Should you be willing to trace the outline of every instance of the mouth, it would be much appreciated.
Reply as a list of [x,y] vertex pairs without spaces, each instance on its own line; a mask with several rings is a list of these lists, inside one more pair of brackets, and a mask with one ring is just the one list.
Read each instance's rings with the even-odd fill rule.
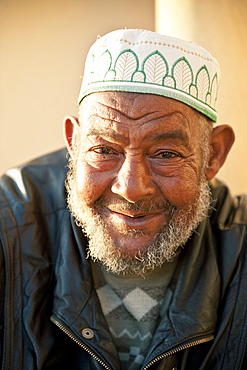
[[124,216],[132,218],[141,218],[151,216],[158,213],[159,212],[153,212],[149,213],[145,212],[138,212],[122,211],[117,211],[110,209],[111,212]]
[[163,212],[159,211],[151,212],[150,213],[146,212],[133,212],[128,210],[122,211],[106,208],[109,217],[109,221],[113,223],[117,223],[121,228],[128,229],[132,229],[149,230],[155,228],[163,222],[165,217]]

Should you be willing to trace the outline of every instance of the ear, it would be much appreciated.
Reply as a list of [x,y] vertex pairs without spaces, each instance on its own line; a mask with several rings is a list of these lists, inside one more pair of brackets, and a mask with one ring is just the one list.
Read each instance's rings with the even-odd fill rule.
[[76,131],[79,129],[79,122],[77,118],[73,116],[66,116],[63,121],[63,133],[65,142],[70,155],[72,155],[73,149],[73,139],[75,136]]
[[221,125],[214,128],[212,133],[211,140],[211,147],[209,160],[208,167],[206,170],[206,176],[207,180],[211,180],[218,172],[224,163],[231,148],[233,144],[235,139],[235,135],[233,129],[228,125]]

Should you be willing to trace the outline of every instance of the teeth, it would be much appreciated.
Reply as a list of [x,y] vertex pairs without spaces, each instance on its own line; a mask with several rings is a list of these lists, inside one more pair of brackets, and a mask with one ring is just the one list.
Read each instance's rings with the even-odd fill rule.
[[118,213],[121,215],[131,218],[142,218],[146,216],[145,214],[137,215],[128,214],[120,211],[113,210],[109,209],[113,212]]
[[135,218],[141,218],[145,216],[143,215],[139,216],[130,216],[128,217]]

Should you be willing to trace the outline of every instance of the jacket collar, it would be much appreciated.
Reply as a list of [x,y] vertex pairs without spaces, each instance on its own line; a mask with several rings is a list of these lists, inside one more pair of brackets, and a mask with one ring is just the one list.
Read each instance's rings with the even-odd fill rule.
[[[194,340],[212,335],[216,324],[218,303],[220,294],[220,279],[217,264],[217,259],[214,242],[209,219],[205,219],[188,242],[181,253],[179,263],[172,282],[173,298],[167,314],[161,320],[154,337],[153,343],[147,356],[147,362],[172,348]],[[81,231],[75,224],[73,218],[70,219],[71,226],[63,227],[63,235],[61,241],[60,257],[56,271],[57,281],[54,297],[54,307],[53,312],[56,317],[73,332],[73,334],[88,346],[114,368],[118,368],[116,362],[117,354],[107,327],[93,283],[89,262],[86,258],[85,251],[87,246],[87,242]],[[90,328],[97,334],[88,342],[82,337],[82,328]]]
[[215,329],[217,318],[217,312],[220,296],[220,277],[218,269],[214,241],[209,221],[207,218],[201,224],[190,240],[188,241],[180,255],[180,259],[171,286],[173,293],[173,297],[167,314],[162,318],[154,336],[153,343],[147,356],[147,364],[153,358],[163,353],[197,340],[209,337],[213,335]]

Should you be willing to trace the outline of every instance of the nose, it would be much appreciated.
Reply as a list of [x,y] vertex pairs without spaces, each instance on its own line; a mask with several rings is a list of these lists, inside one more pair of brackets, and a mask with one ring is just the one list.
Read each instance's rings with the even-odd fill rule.
[[156,186],[152,181],[152,177],[147,163],[146,163],[144,158],[138,158],[134,157],[126,157],[117,175],[117,177],[111,188],[112,192],[119,195],[124,198],[129,202],[134,203],[146,196],[153,195],[156,191]]

